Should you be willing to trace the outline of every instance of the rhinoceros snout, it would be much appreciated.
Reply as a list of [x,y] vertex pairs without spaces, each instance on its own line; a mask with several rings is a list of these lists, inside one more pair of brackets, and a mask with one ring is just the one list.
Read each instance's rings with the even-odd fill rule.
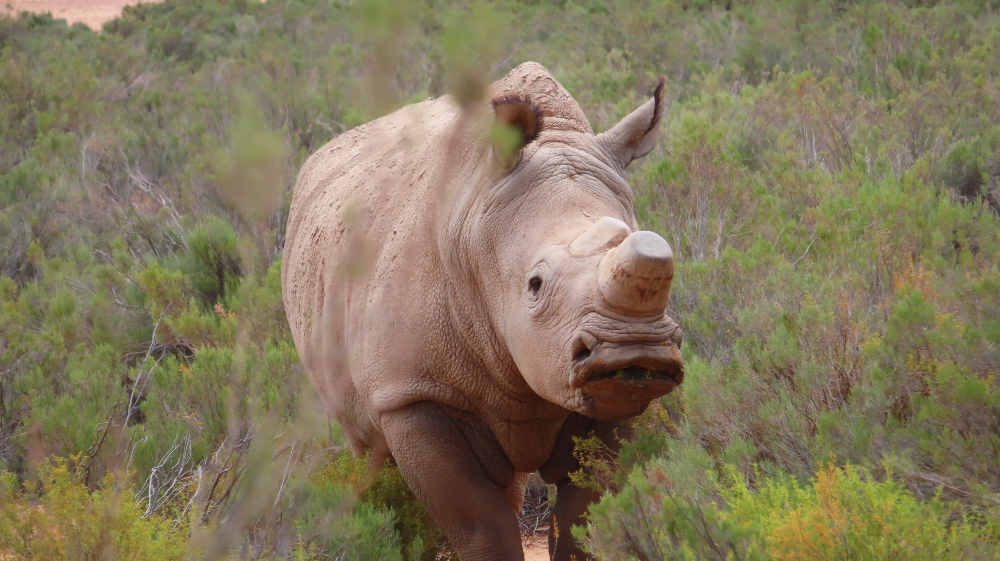
[[618,420],[642,413],[650,402],[673,391],[684,380],[683,359],[679,350],[682,339],[681,328],[661,311],[660,316],[653,318],[632,319],[610,316],[597,312],[589,313],[571,338],[569,349],[569,388],[580,396],[586,405],[578,411],[586,415],[603,420]]
[[579,348],[573,358],[570,386],[586,394],[592,410],[588,415],[607,420],[621,419],[641,413],[651,401],[673,391],[683,380],[683,362],[678,348],[671,340],[658,344],[643,343],[621,344],[598,341],[591,335],[589,340],[578,342]]
[[669,300],[670,287],[674,272],[672,248],[659,234],[648,231],[639,231],[631,234],[617,246],[607,252],[601,260],[598,271],[598,287],[603,298],[612,310],[634,317],[645,317],[663,313]]

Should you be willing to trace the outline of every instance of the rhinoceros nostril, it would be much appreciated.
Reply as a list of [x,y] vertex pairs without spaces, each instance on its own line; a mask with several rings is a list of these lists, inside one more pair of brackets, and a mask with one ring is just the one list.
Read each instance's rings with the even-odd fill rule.
[[590,356],[591,350],[587,348],[587,344],[582,341],[577,341],[577,345],[579,346],[573,354],[573,364],[576,364],[585,360]]
[[577,334],[572,343],[571,349],[573,364],[577,365],[591,357],[599,342],[597,338],[586,331],[582,331]]

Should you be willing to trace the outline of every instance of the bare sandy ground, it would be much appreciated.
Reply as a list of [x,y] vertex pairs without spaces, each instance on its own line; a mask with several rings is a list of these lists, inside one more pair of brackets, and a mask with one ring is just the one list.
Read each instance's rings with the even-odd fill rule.
[[524,544],[524,549],[525,561],[549,561],[547,539],[539,539],[533,545]]
[[119,16],[125,6],[140,3],[135,0],[0,0],[0,10],[9,13],[16,13],[21,11],[44,12],[51,12],[56,19],[66,19],[69,24],[82,22],[93,29],[100,30],[103,23]]

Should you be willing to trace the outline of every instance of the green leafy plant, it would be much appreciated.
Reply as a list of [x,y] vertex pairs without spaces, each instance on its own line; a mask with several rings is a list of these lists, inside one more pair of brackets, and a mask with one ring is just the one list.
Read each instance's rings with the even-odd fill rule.
[[110,474],[102,480],[96,490],[90,490],[83,480],[81,472],[73,470],[67,461],[60,461],[53,465],[43,465],[38,468],[40,486],[37,494],[20,490],[16,477],[8,472],[2,473],[3,497],[0,519],[0,549],[13,559],[77,559],[122,558],[153,560],[185,559],[184,536],[163,519],[143,517],[142,511],[125,490],[121,478]]

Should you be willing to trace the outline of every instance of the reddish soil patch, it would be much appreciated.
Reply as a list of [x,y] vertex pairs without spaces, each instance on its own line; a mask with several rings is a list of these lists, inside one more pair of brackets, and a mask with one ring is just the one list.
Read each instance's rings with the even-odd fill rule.
[[525,544],[523,545],[525,561],[549,561],[548,546],[548,540],[543,537],[543,539],[538,539],[532,544]]
[[138,0],[0,0],[0,11],[8,13],[16,13],[22,11],[41,12],[50,12],[56,19],[66,19],[70,25],[77,22],[82,22],[95,30],[100,30],[103,23],[119,16],[126,5],[137,4]]

